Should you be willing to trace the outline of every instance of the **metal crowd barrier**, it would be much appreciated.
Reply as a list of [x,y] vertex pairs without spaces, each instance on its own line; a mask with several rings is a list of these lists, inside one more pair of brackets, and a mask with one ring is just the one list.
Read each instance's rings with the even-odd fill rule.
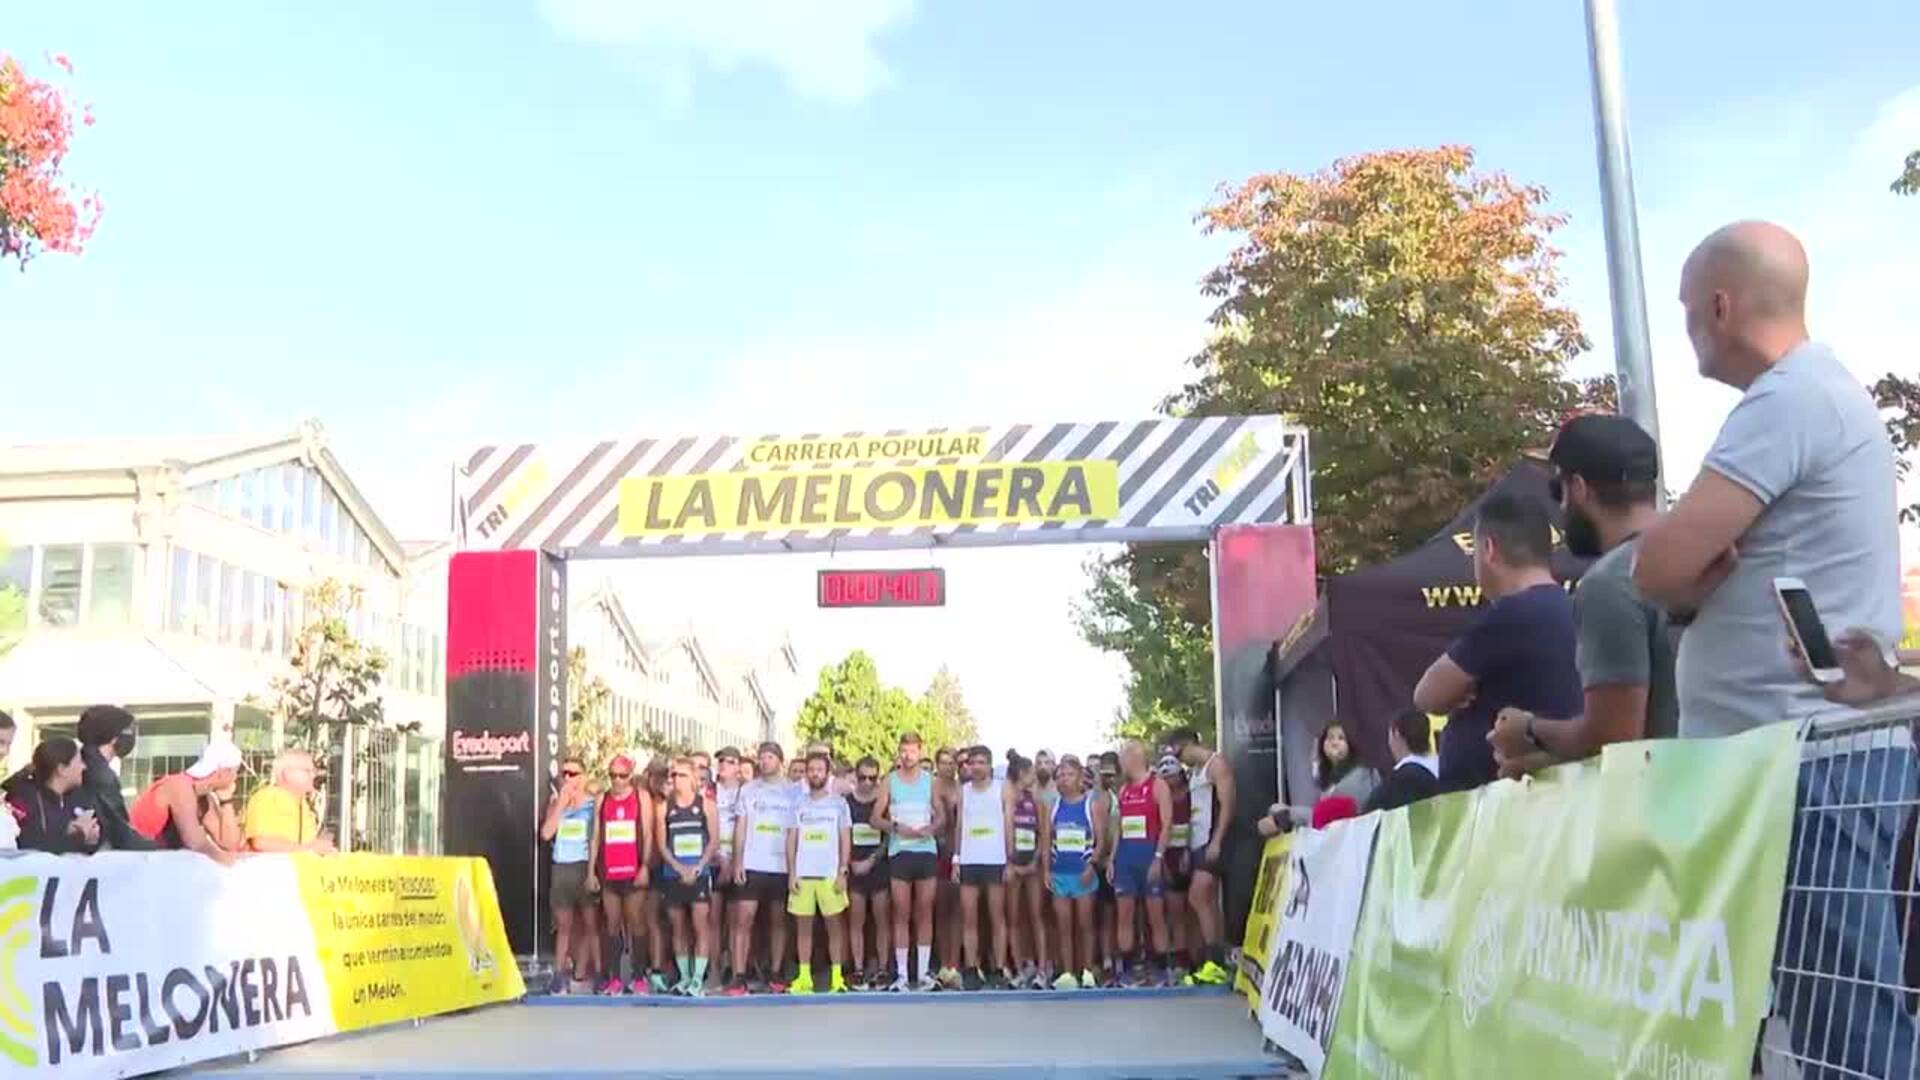
[[1766,1078],[1911,1080],[1920,1074],[1920,866],[1916,821],[1920,816],[1916,730],[1920,730],[1920,693],[1893,700],[1872,709],[1818,715],[1803,724],[1800,776],[1773,978],[1773,1013],[1757,1056],[1758,1073]]

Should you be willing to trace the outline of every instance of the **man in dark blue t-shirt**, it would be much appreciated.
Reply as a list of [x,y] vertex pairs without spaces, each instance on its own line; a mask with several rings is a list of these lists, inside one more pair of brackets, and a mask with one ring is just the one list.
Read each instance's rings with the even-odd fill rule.
[[1583,706],[1583,691],[1576,664],[1576,633],[1572,600],[1551,572],[1552,528],[1545,504],[1501,493],[1484,502],[1474,532],[1475,579],[1492,604],[1428,669],[1414,690],[1414,705],[1427,713],[1451,716],[1439,740],[1440,783],[1445,790],[1467,790],[1496,780],[1497,769],[1487,737],[1501,708],[1513,707],[1544,716],[1577,716]]

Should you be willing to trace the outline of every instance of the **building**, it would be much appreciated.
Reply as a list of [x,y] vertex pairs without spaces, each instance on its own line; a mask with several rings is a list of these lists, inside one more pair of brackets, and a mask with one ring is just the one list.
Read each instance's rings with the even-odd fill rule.
[[321,427],[311,422],[276,437],[127,440],[0,448],[0,693],[0,705],[22,724],[13,767],[43,733],[71,733],[80,710],[99,701],[126,705],[138,718],[138,742],[121,775],[130,791],[191,762],[215,733],[233,738],[262,772],[283,734],[263,704],[306,618],[306,594],[318,581],[335,580],[359,590],[361,600],[348,621],[358,639],[384,648],[390,660],[382,700],[393,729],[372,735],[379,768],[357,826],[377,849],[435,851],[444,705],[444,644],[448,542],[405,544],[392,535],[329,450]]
[[568,633],[570,645],[584,649],[588,671],[604,680],[611,693],[608,705],[613,722],[632,735],[637,746],[642,733],[654,732],[664,744],[713,751],[729,745],[748,751],[769,738],[790,746],[798,703],[799,659],[790,642],[782,641],[759,656],[712,648],[692,626],[650,637],[636,629],[616,591],[604,582],[570,604]]

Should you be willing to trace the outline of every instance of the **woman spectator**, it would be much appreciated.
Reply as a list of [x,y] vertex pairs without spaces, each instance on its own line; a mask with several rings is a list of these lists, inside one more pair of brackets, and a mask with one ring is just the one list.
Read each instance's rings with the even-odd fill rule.
[[[1335,722],[1327,724],[1317,743],[1313,774],[1318,791],[1315,803],[1330,796],[1347,796],[1358,806],[1364,806],[1379,781],[1379,776],[1374,770],[1357,760],[1342,724]],[[1306,824],[1314,818],[1314,803],[1292,806],[1289,816],[1294,824]]]
[[226,740],[210,742],[197,760],[182,773],[166,775],[154,781],[135,801],[128,813],[133,829],[162,850],[194,850],[224,865],[231,865],[242,836],[229,803],[242,760],[238,747]]
[[100,845],[100,824],[83,789],[84,767],[77,741],[59,735],[43,740],[35,749],[28,771],[9,791],[13,818],[20,824],[19,848],[55,854],[92,854]]

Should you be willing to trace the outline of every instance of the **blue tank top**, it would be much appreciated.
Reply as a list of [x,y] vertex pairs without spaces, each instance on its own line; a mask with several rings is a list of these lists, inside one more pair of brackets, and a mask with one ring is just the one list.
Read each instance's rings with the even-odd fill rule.
[[1082,873],[1092,853],[1093,835],[1088,810],[1088,798],[1084,793],[1080,800],[1070,802],[1062,796],[1052,809],[1052,871],[1059,874],[1078,875]]
[[590,800],[576,808],[563,812],[553,844],[553,863],[558,864],[586,863],[589,853],[589,838],[594,816],[594,802]]
[[[889,816],[895,824],[919,828],[930,824],[932,820],[932,774],[924,769],[916,782],[904,783],[896,772],[889,774]],[[890,856],[906,852],[937,853],[937,843],[934,838],[903,839],[896,833],[890,833],[888,849]]]

